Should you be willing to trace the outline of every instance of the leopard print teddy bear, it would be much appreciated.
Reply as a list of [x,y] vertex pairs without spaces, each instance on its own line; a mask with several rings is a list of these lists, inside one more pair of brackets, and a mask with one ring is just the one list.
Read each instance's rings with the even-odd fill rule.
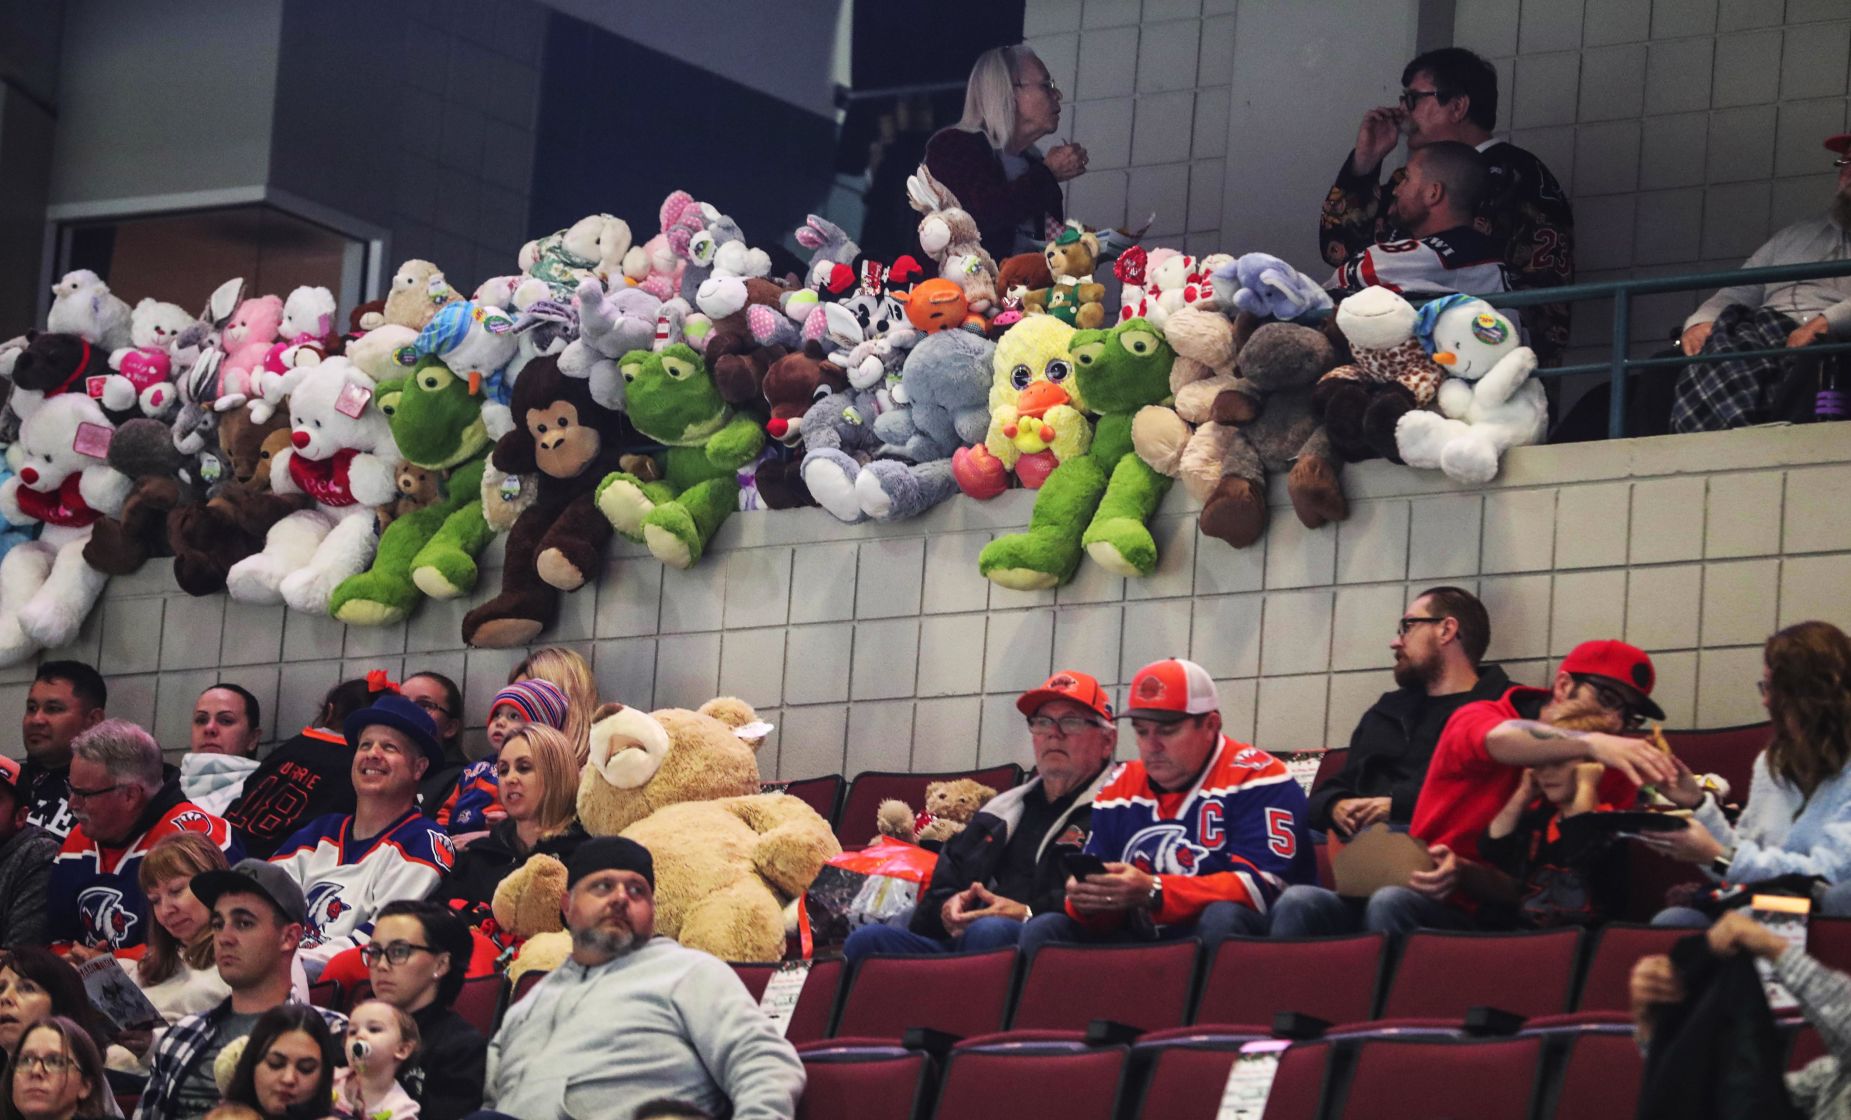
[[1395,435],[1397,422],[1404,413],[1432,407],[1445,372],[1424,350],[1416,333],[1417,312],[1405,298],[1383,287],[1370,287],[1344,300],[1336,309],[1335,324],[1348,343],[1353,360],[1326,373],[1312,392],[1312,411],[1323,419],[1334,451],[1346,462],[1359,462],[1378,457],[1401,463]]

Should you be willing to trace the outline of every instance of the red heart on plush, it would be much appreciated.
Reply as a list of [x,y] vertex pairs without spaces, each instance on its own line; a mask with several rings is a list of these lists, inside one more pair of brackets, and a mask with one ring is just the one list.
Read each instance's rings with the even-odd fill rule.
[[131,381],[139,390],[156,383],[169,379],[171,368],[171,356],[164,351],[153,349],[134,349],[124,356],[121,363],[120,373]]
[[1007,471],[1001,462],[986,446],[981,444],[956,450],[952,458],[953,475],[961,490],[967,495],[980,500],[989,500],[1004,492],[1008,487]]
[[1045,450],[1038,452],[1024,455],[1017,461],[1015,469],[1016,477],[1025,488],[1038,489],[1059,463],[1052,451]]

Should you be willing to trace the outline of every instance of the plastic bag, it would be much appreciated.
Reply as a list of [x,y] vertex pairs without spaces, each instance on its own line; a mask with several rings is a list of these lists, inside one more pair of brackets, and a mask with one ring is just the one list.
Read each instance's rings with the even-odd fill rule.
[[853,931],[865,925],[881,923],[914,906],[923,887],[930,881],[938,858],[937,853],[883,836],[868,847],[833,857],[823,868],[804,895],[800,908],[799,927],[803,956],[811,957],[836,951]]

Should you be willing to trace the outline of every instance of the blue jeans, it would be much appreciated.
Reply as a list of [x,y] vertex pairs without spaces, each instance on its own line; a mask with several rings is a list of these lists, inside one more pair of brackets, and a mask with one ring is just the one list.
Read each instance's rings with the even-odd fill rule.
[[[1713,923],[1714,918],[1692,907],[1676,906],[1664,909],[1654,916],[1651,922],[1652,926],[1674,928],[1706,929]],[[1836,883],[1824,891],[1813,913],[1817,915],[1829,917],[1851,917],[1851,882]]]
[[961,937],[942,939],[914,933],[904,924],[911,916],[910,910],[894,919],[902,923],[865,926],[853,932],[843,946],[843,955],[851,966],[870,954],[974,953],[1015,946],[1024,928],[1024,923],[1014,919],[999,917],[980,918],[970,924]]
[[[1216,902],[1207,906],[1194,923],[1171,925],[1156,940],[1165,941],[1197,937],[1211,954],[1222,940],[1230,936],[1261,936],[1266,930],[1266,917],[1247,906],[1232,902]],[[1031,958],[1042,945],[1052,943],[1124,943],[1144,940],[1136,932],[1128,928],[1105,931],[1090,930],[1063,913],[1051,913],[1032,917],[1022,930],[1019,947],[1024,958]]]
[[1349,934],[1365,930],[1400,935],[1420,929],[1462,930],[1475,928],[1470,914],[1401,886],[1381,888],[1367,900],[1346,899],[1329,890],[1311,885],[1294,885],[1283,892],[1272,908],[1270,934],[1277,937],[1310,937]]

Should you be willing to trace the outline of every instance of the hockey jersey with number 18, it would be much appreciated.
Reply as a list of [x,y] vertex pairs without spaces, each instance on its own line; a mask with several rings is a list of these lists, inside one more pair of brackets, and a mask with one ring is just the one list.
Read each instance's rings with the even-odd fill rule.
[[[1316,882],[1315,858],[1305,822],[1307,798],[1282,762],[1262,750],[1224,736],[1193,787],[1175,792],[1159,791],[1151,784],[1142,761],[1123,762],[1095,797],[1087,852],[1107,862],[1125,862],[1161,879],[1163,901],[1151,920],[1159,927],[1194,920],[1211,902],[1232,901],[1265,913],[1287,885]],[[1083,924],[1100,927],[1116,924],[1118,915],[1079,915],[1068,902],[1068,913]]]
[[354,816],[330,815],[313,820],[282,845],[270,861],[284,867],[301,886],[307,902],[308,925],[298,954],[313,980],[330,959],[341,951],[367,943],[377,914],[389,901],[427,898],[454,863],[454,849],[448,836],[429,818],[413,808],[374,838],[353,837]]

